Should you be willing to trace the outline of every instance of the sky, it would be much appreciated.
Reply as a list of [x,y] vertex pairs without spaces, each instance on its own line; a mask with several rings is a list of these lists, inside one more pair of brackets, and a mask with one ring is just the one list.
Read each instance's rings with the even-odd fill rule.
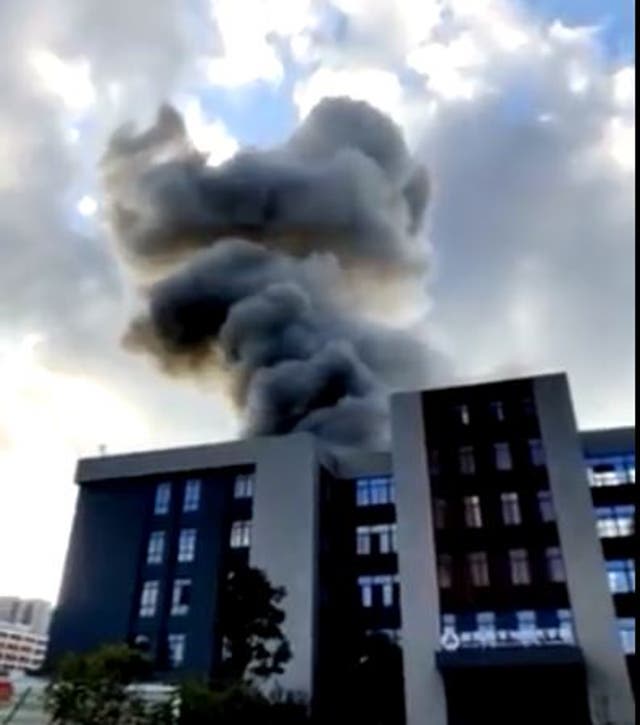
[[342,95],[367,101],[391,116],[429,172],[432,190],[423,237],[430,259],[423,323],[432,344],[450,363],[451,381],[567,370],[581,427],[631,425],[634,415],[635,50],[633,40],[633,2],[625,0],[138,0],[4,0],[0,5],[2,111],[0,115],[0,552],[0,593],[56,599],[76,497],[73,474],[77,457],[112,452],[230,439],[240,423],[218,388],[168,380],[147,360],[124,351],[120,341],[129,316],[139,303],[138,291],[116,256],[102,214],[97,168],[108,137],[121,123],[148,124],[164,100],[180,108],[196,145],[218,164],[244,146],[264,147],[281,142],[322,97]]

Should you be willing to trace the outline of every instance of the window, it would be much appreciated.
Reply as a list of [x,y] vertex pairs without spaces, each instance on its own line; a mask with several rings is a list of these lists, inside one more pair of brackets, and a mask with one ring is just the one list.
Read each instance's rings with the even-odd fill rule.
[[246,548],[250,546],[251,540],[251,521],[237,521],[233,523],[231,528],[230,543],[231,548]]
[[528,442],[530,464],[535,467],[541,467],[545,465],[546,459],[542,441],[539,439],[530,439]]
[[177,558],[180,563],[191,562],[195,559],[195,554],[197,533],[196,529],[182,529],[180,532]]
[[155,531],[150,534],[147,550],[147,564],[161,564],[163,560],[165,541],[165,531]]
[[527,551],[523,549],[510,550],[509,554],[511,577],[512,584],[517,585],[527,585],[531,583],[529,560]]
[[394,606],[396,602],[397,584],[398,580],[397,576],[391,575],[381,575],[377,576],[364,576],[358,578],[358,584],[360,592],[361,605],[366,608],[372,607],[376,602],[386,608]]
[[178,668],[184,663],[184,659],[186,646],[186,635],[182,634],[169,634],[167,640],[167,644],[169,656],[169,663],[174,668]]
[[373,577],[358,577],[358,584],[360,591],[361,605],[365,608],[369,608],[373,606]]
[[159,590],[159,581],[147,581],[144,582],[141,594],[139,612],[139,616],[144,618],[153,617],[156,612]]
[[464,515],[465,525],[470,528],[478,528],[482,527],[482,515],[479,496],[468,496],[463,498],[464,508]]
[[395,499],[394,485],[391,477],[379,477],[359,479],[356,483],[356,501],[358,506],[369,506],[393,503]]
[[190,604],[192,583],[190,579],[175,579],[173,587],[171,614],[175,616],[182,616],[188,613]]
[[598,535],[602,538],[607,538],[629,536],[633,535],[635,530],[634,515],[635,517],[635,507],[631,505],[623,506],[601,507],[596,508],[597,526]]
[[168,513],[170,505],[171,495],[171,484],[168,482],[164,482],[157,485],[155,497],[154,512],[157,515],[163,515]]
[[475,461],[474,450],[472,446],[463,446],[459,448],[459,470],[461,474],[467,475],[471,475],[475,473]]
[[587,460],[589,477],[591,486],[595,487],[624,485],[630,483],[635,483],[635,456],[631,455],[621,456],[618,455],[599,458],[591,458]]
[[616,471],[614,466],[610,464],[596,464],[588,467],[590,483],[591,487],[617,486],[626,482],[626,475],[621,475]]
[[495,642],[496,636],[496,616],[494,612],[489,611],[485,612],[478,612],[476,615],[476,630],[482,640],[487,644]]
[[443,589],[451,588],[452,584],[452,557],[448,554],[442,554],[438,556],[438,579],[439,587]]
[[357,527],[356,532],[356,551],[358,555],[367,555],[371,553],[371,544],[370,527]]
[[535,415],[535,407],[533,399],[529,397],[527,397],[522,400],[522,410],[523,414],[527,417],[531,417]]
[[494,453],[495,465],[497,470],[511,470],[512,466],[512,459],[509,444],[505,442],[494,443]]
[[505,420],[505,415],[504,406],[502,401],[493,401],[489,404],[489,408],[492,418],[497,421],[501,422]]
[[487,554],[484,552],[475,552],[467,554],[467,558],[470,580],[474,587],[484,587],[489,586],[489,571]]
[[514,492],[501,493],[501,499],[502,515],[504,524],[509,526],[522,524],[522,520],[518,494]]
[[537,624],[535,611],[531,610],[522,610],[515,613],[518,625],[518,631],[520,635],[520,639],[524,645],[528,642],[534,643],[537,639]]
[[386,525],[364,526],[357,527],[356,532],[356,552],[361,555],[367,555],[373,553],[386,554],[391,553],[396,551],[396,524],[384,524]]
[[254,474],[240,474],[236,476],[234,483],[234,499],[249,499],[253,497],[254,481]]
[[184,494],[183,507],[184,512],[198,511],[200,501],[201,485],[201,481],[198,479],[191,479],[186,482]]
[[436,498],[434,502],[434,525],[436,529],[440,530],[446,528],[447,510],[447,502],[443,499]]
[[381,589],[382,597],[382,605],[385,607],[390,607],[394,605],[395,599],[395,593],[397,577],[391,576],[378,576],[374,578],[374,584],[378,585]]
[[440,458],[440,454],[439,450],[435,449],[430,449],[428,453],[428,459],[429,471],[431,475],[435,476],[439,475],[441,471]]
[[633,559],[624,559],[620,560],[615,560],[607,561],[606,565],[609,587],[612,593],[623,593],[635,591],[635,565]]
[[465,404],[460,404],[455,407],[457,418],[459,422],[463,425],[469,425],[470,421],[470,414],[468,406]]
[[548,490],[542,490],[537,492],[538,508],[541,520],[546,523],[549,522],[554,521],[555,515],[551,492]]
[[549,581],[558,583],[566,581],[566,576],[562,554],[559,547],[549,547],[545,550],[547,574]]
[[636,627],[634,618],[618,618],[618,627],[622,648],[625,654],[635,654],[636,649],[635,646],[635,631]]

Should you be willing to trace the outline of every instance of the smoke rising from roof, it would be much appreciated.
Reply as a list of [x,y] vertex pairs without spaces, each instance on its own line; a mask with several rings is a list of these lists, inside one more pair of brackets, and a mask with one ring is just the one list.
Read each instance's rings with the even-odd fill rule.
[[425,269],[425,244],[418,236],[426,205],[428,186],[425,170],[413,161],[397,127],[383,114],[364,103],[339,98],[322,100],[284,146],[268,151],[244,150],[220,166],[211,167],[189,142],[182,119],[172,107],[161,108],[155,126],[140,134],[126,126],[114,134],[101,165],[108,217],[125,260],[146,284],[147,309],[133,321],[124,339],[129,348],[151,352],[168,373],[220,379],[245,416],[248,434],[278,434],[305,429],[336,445],[384,445],[387,425],[387,400],[390,390],[425,382],[426,347],[418,334],[395,327],[392,314],[385,319],[371,319],[372,298],[421,277]]

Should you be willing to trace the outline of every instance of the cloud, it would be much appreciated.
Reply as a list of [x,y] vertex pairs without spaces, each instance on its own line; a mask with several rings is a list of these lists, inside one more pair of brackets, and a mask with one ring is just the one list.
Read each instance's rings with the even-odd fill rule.
[[[123,401],[141,417],[140,437],[131,436],[131,446],[225,438],[238,428],[220,396],[168,383],[118,346],[133,297],[101,228],[101,200],[96,196],[95,165],[107,134],[126,118],[148,123],[160,101],[171,100],[185,113],[190,132],[215,161],[232,155],[241,131],[215,108],[210,79],[233,100],[266,84],[303,116],[322,94],[342,94],[371,102],[394,117],[428,167],[434,188],[427,236],[434,249],[431,306],[424,323],[431,338],[455,356],[457,377],[565,368],[569,372],[581,425],[629,424],[633,418],[634,315],[633,240],[634,225],[635,71],[633,60],[615,65],[603,50],[598,26],[574,27],[563,21],[547,22],[514,0],[312,0],[253,2],[117,0],[4,0],[0,5],[2,113],[0,119],[0,344],[15,350],[32,331],[46,335],[38,349],[39,380],[54,388],[78,377],[109,399]],[[29,449],[16,443],[16,425],[0,410],[0,467],[0,508],[28,522],[29,505],[50,496],[71,497],[48,532],[63,551],[74,490],[68,483],[76,451],[66,444],[57,458],[39,426]],[[5,586],[38,588],[48,569],[35,550],[0,578]],[[0,524],[0,548],[15,547],[15,533]],[[33,450],[45,451],[49,469],[37,469]],[[116,424],[93,437],[118,438]],[[78,429],[88,409],[75,407]],[[250,123],[265,124],[272,108]],[[272,131],[284,139],[291,128]]]

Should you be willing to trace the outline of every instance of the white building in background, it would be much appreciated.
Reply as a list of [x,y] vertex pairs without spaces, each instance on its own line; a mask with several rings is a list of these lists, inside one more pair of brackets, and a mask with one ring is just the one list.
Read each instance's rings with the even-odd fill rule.
[[2,596],[0,600],[0,672],[30,672],[38,670],[43,664],[46,653],[52,608],[50,603],[40,599],[23,599],[12,596]]
[[16,671],[29,672],[38,670],[43,664],[46,653],[48,639],[48,635],[31,632],[23,625],[8,623],[0,623],[0,671],[11,672]]
[[48,633],[51,617],[52,607],[49,602],[39,599],[24,599],[13,596],[0,596],[0,623],[6,623],[20,625],[35,634],[44,635]]

